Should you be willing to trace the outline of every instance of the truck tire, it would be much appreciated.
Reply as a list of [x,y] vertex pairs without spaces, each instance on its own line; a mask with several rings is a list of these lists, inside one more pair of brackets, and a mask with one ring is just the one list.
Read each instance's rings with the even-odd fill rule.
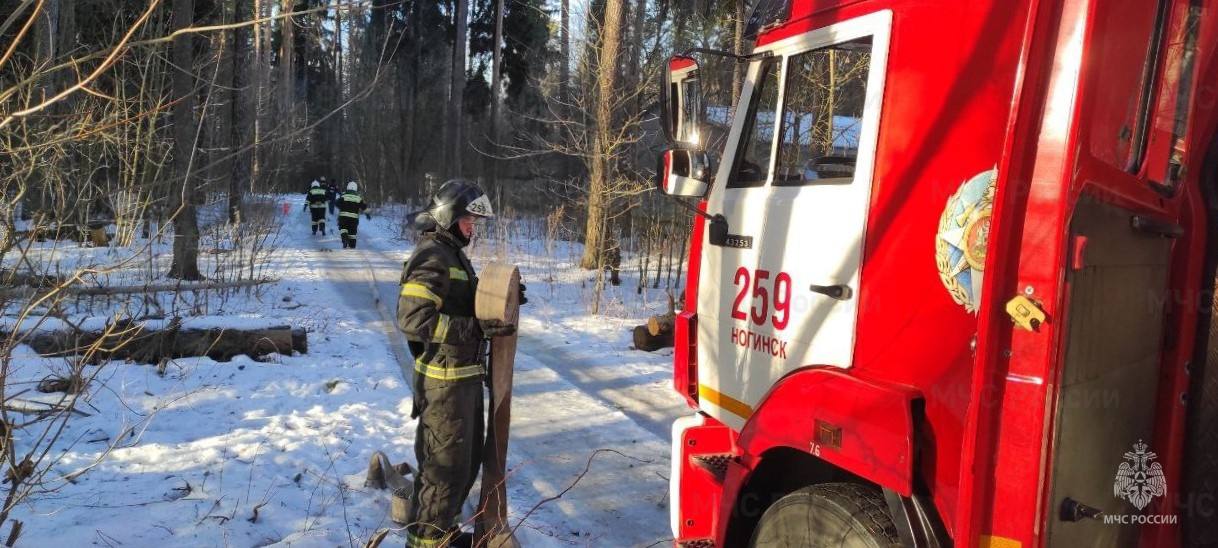
[[807,487],[784,496],[767,509],[758,523],[749,545],[758,548],[793,548],[797,547],[890,548],[900,546],[899,536],[880,492],[872,487],[849,483],[830,483]]

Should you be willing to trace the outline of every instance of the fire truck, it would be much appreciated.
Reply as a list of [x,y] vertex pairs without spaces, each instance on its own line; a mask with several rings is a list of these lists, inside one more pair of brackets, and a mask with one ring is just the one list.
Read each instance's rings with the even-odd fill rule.
[[[1213,432],[1215,368],[1208,343],[1218,205],[1218,5],[1202,0],[758,0],[745,28],[746,53],[693,49],[670,58],[661,86],[659,120],[669,143],[658,164],[658,189],[690,208],[693,225],[685,302],[675,326],[674,385],[694,411],[673,423],[670,521],[677,546],[979,546],[987,548],[1200,545],[1216,514]],[[717,107],[703,93],[711,58],[744,71],[736,101]]]

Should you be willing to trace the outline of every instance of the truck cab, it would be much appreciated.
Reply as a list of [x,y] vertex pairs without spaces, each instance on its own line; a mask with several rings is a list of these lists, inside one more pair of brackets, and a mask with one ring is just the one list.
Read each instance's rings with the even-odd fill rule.
[[[661,90],[662,124],[671,145],[658,162],[658,188],[696,209],[685,304],[675,325],[674,386],[694,410],[673,425],[672,526],[677,546],[836,545],[843,536],[860,546],[1173,546],[1183,544],[1183,522],[1200,510],[1184,505],[1186,461],[1211,448],[1194,448],[1184,427],[1189,413],[1206,413],[1188,400],[1208,307],[1192,307],[1213,285],[1213,260],[1206,255],[1207,197],[1215,169],[1207,160],[1218,118],[1203,83],[1217,76],[1218,17],[1198,1],[758,0],[747,28],[749,53],[684,52],[672,58]],[[744,65],[746,77],[737,103],[725,109],[707,105],[699,90],[699,55],[724,55]],[[727,133],[720,150],[708,141],[717,124]]]

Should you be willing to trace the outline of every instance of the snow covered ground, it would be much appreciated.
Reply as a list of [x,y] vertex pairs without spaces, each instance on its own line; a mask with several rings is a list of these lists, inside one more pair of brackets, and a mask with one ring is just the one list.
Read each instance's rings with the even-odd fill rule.
[[[52,491],[36,494],[12,515],[26,524],[19,546],[360,546],[380,527],[394,530],[383,546],[401,545],[405,538],[388,517],[389,495],[363,486],[365,468],[374,449],[413,463],[414,421],[409,419],[411,397],[399,365],[410,361],[392,322],[401,265],[411,250],[389,216],[362,222],[359,251],[343,251],[336,236],[310,237],[306,217],[294,208],[285,220],[268,273],[281,281],[233,310],[246,311],[228,318],[274,318],[309,329],[309,354],[258,362],[242,357],[223,363],[204,358],[175,360],[160,377],[153,366],[109,364],[80,408],[91,416],[74,418],[54,451],[63,456],[45,480]],[[516,375],[509,460],[510,521],[524,546],[648,546],[668,543],[668,424],[687,411],[670,387],[671,351],[649,354],[630,349],[629,328],[666,306],[661,292],[635,293],[635,282],[625,271],[623,287],[608,289],[604,315],[587,314],[593,276],[573,266],[579,249],[566,243],[519,239],[478,244],[471,252],[476,266],[499,256],[520,265],[531,302],[524,308]],[[18,347],[12,375],[32,382],[65,365]]]

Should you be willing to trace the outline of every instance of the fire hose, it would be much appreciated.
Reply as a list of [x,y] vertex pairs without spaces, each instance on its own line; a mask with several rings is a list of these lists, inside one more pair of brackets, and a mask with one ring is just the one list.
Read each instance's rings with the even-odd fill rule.
[[[491,395],[488,413],[488,428],[483,453],[481,488],[478,517],[475,522],[475,546],[518,546],[506,525],[507,501],[506,478],[506,459],[509,434],[511,398],[517,335],[505,336],[491,339],[488,377]],[[481,320],[497,320],[518,326],[519,308],[519,273],[517,267],[497,263],[486,266],[480,278],[475,299],[475,316]]]

